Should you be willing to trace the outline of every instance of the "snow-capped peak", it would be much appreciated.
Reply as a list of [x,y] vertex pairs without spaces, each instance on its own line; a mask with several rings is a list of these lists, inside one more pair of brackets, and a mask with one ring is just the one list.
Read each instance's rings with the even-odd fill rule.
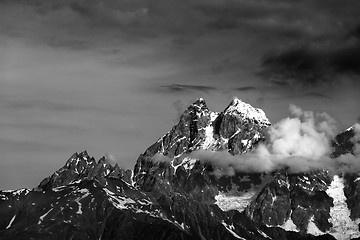
[[256,120],[261,124],[268,125],[270,125],[270,122],[266,116],[264,111],[258,108],[253,107],[249,104],[244,102],[237,98],[234,98],[227,108],[225,109],[224,113],[227,114],[239,114],[243,116],[245,118]]
[[352,131],[359,132],[360,130],[360,123],[356,123],[354,124],[345,130],[344,132]]
[[355,126],[355,124],[351,126],[344,131],[345,132],[351,131],[354,130]]

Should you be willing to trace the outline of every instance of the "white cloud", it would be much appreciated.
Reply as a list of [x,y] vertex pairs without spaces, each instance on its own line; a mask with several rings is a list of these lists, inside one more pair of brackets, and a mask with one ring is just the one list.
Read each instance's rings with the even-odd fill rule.
[[[220,175],[219,168],[225,175],[233,175],[234,171],[247,172],[269,172],[278,169],[287,168],[289,172],[295,173],[321,169],[325,169],[337,172],[349,172],[360,171],[360,157],[349,154],[343,155],[338,158],[333,159],[329,157],[332,150],[330,144],[335,135],[337,127],[336,121],[327,114],[308,111],[304,111],[294,105],[290,105],[290,109],[291,117],[283,119],[269,129],[269,138],[266,144],[260,144],[253,152],[241,155],[233,156],[226,151],[214,152],[207,150],[199,150],[192,153],[191,157],[199,159],[205,162],[210,162],[217,168],[216,175]],[[360,132],[357,125],[356,132]]]

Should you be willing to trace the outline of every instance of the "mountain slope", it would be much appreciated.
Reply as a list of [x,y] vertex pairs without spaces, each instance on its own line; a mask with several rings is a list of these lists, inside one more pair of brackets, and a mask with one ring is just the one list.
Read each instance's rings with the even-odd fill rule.
[[[209,162],[197,159],[193,153],[200,150],[227,152],[231,155],[245,154],[256,148],[259,143],[266,141],[266,130],[271,125],[263,111],[235,98],[221,113],[210,111],[203,99],[199,99],[187,108],[181,116],[178,124],[141,154],[137,160],[134,171],[124,170],[117,165],[111,165],[104,157],[97,161],[88,155],[86,151],[72,155],[63,167],[42,181],[36,188],[13,191],[0,191],[0,239],[165,239],[335,239],[347,239],[360,236],[357,228],[360,211],[357,203],[360,197],[357,174],[349,174],[342,176],[333,176],[324,170],[290,175],[285,169],[268,173],[226,172]],[[354,134],[351,130],[344,138],[341,134],[336,137],[333,144],[333,156],[353,152],[348,143]]]

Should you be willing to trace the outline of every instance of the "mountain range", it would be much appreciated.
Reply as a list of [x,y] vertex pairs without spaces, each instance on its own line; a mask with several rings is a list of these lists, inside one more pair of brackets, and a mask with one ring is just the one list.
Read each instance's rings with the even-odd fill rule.
[[[267,132],[271,124],[263,110],[254,107],[236,98],[221,112],[210,111],[204,99],[198,99],[185,110],[176,125],[143,152],[138,158],[133,170],[125,170],[103,158],[96,160],[85,151],[73,154],[67,161],[64,166],[42,181],[32,189],[6,190],[0,191],[0,239],[152,239],[156,240],[253,239],[272,239],[276,240],[297,239],[360,239],[360,178],[358,173],[348,173],[336,174],[324,169],[293,173],[285,167],[269,172],[251,172],[224,168],[221,164],[222,159],[218,159],[219,164],[206,160],[206,156],[199,158],[199,154],[226,153],[230,156],[240,156],[253,152],[260,144],[268,142]],[[354,127],[350,127],[332,140],[332,151],[329,157],[334,158],[347,154],[354,154]]]

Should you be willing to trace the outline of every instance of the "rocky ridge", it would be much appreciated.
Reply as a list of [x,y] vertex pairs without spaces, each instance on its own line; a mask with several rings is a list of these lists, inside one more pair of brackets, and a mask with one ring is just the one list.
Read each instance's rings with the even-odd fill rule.
[[[244,154],[252,150],[261,142],[266,141],[266,131],[270,124],[264,112],[235,98],[224,111],[218,113],[209,110],[204,99],[198,99],[183,112],[178,123],[167,133],[140,155],[132,172],[112,165],[102,158],[98,161],[88,155],[86,151],[72,155],[63,167],[44,180],[34,190],[0,191],[0,233],[1,239],[134,239],[332,239],[347,239],[359,237],[358,220],[360,213],[358,203],[360,194],[358,184],[358,174],[347,174],[343,176],[333,176],[324,170],[298,174],[289,174],[285,169],[269,173],[255,173],[237,172],[230,175],[217,175],[217,167],[193,157],[191,153],[203,149],[211,151],[225,151],[232,155]],[[347,153],[352,153],[352,147],[346,142],[353,138],[354,132],[350,129],[334,138],[332,157]]]

